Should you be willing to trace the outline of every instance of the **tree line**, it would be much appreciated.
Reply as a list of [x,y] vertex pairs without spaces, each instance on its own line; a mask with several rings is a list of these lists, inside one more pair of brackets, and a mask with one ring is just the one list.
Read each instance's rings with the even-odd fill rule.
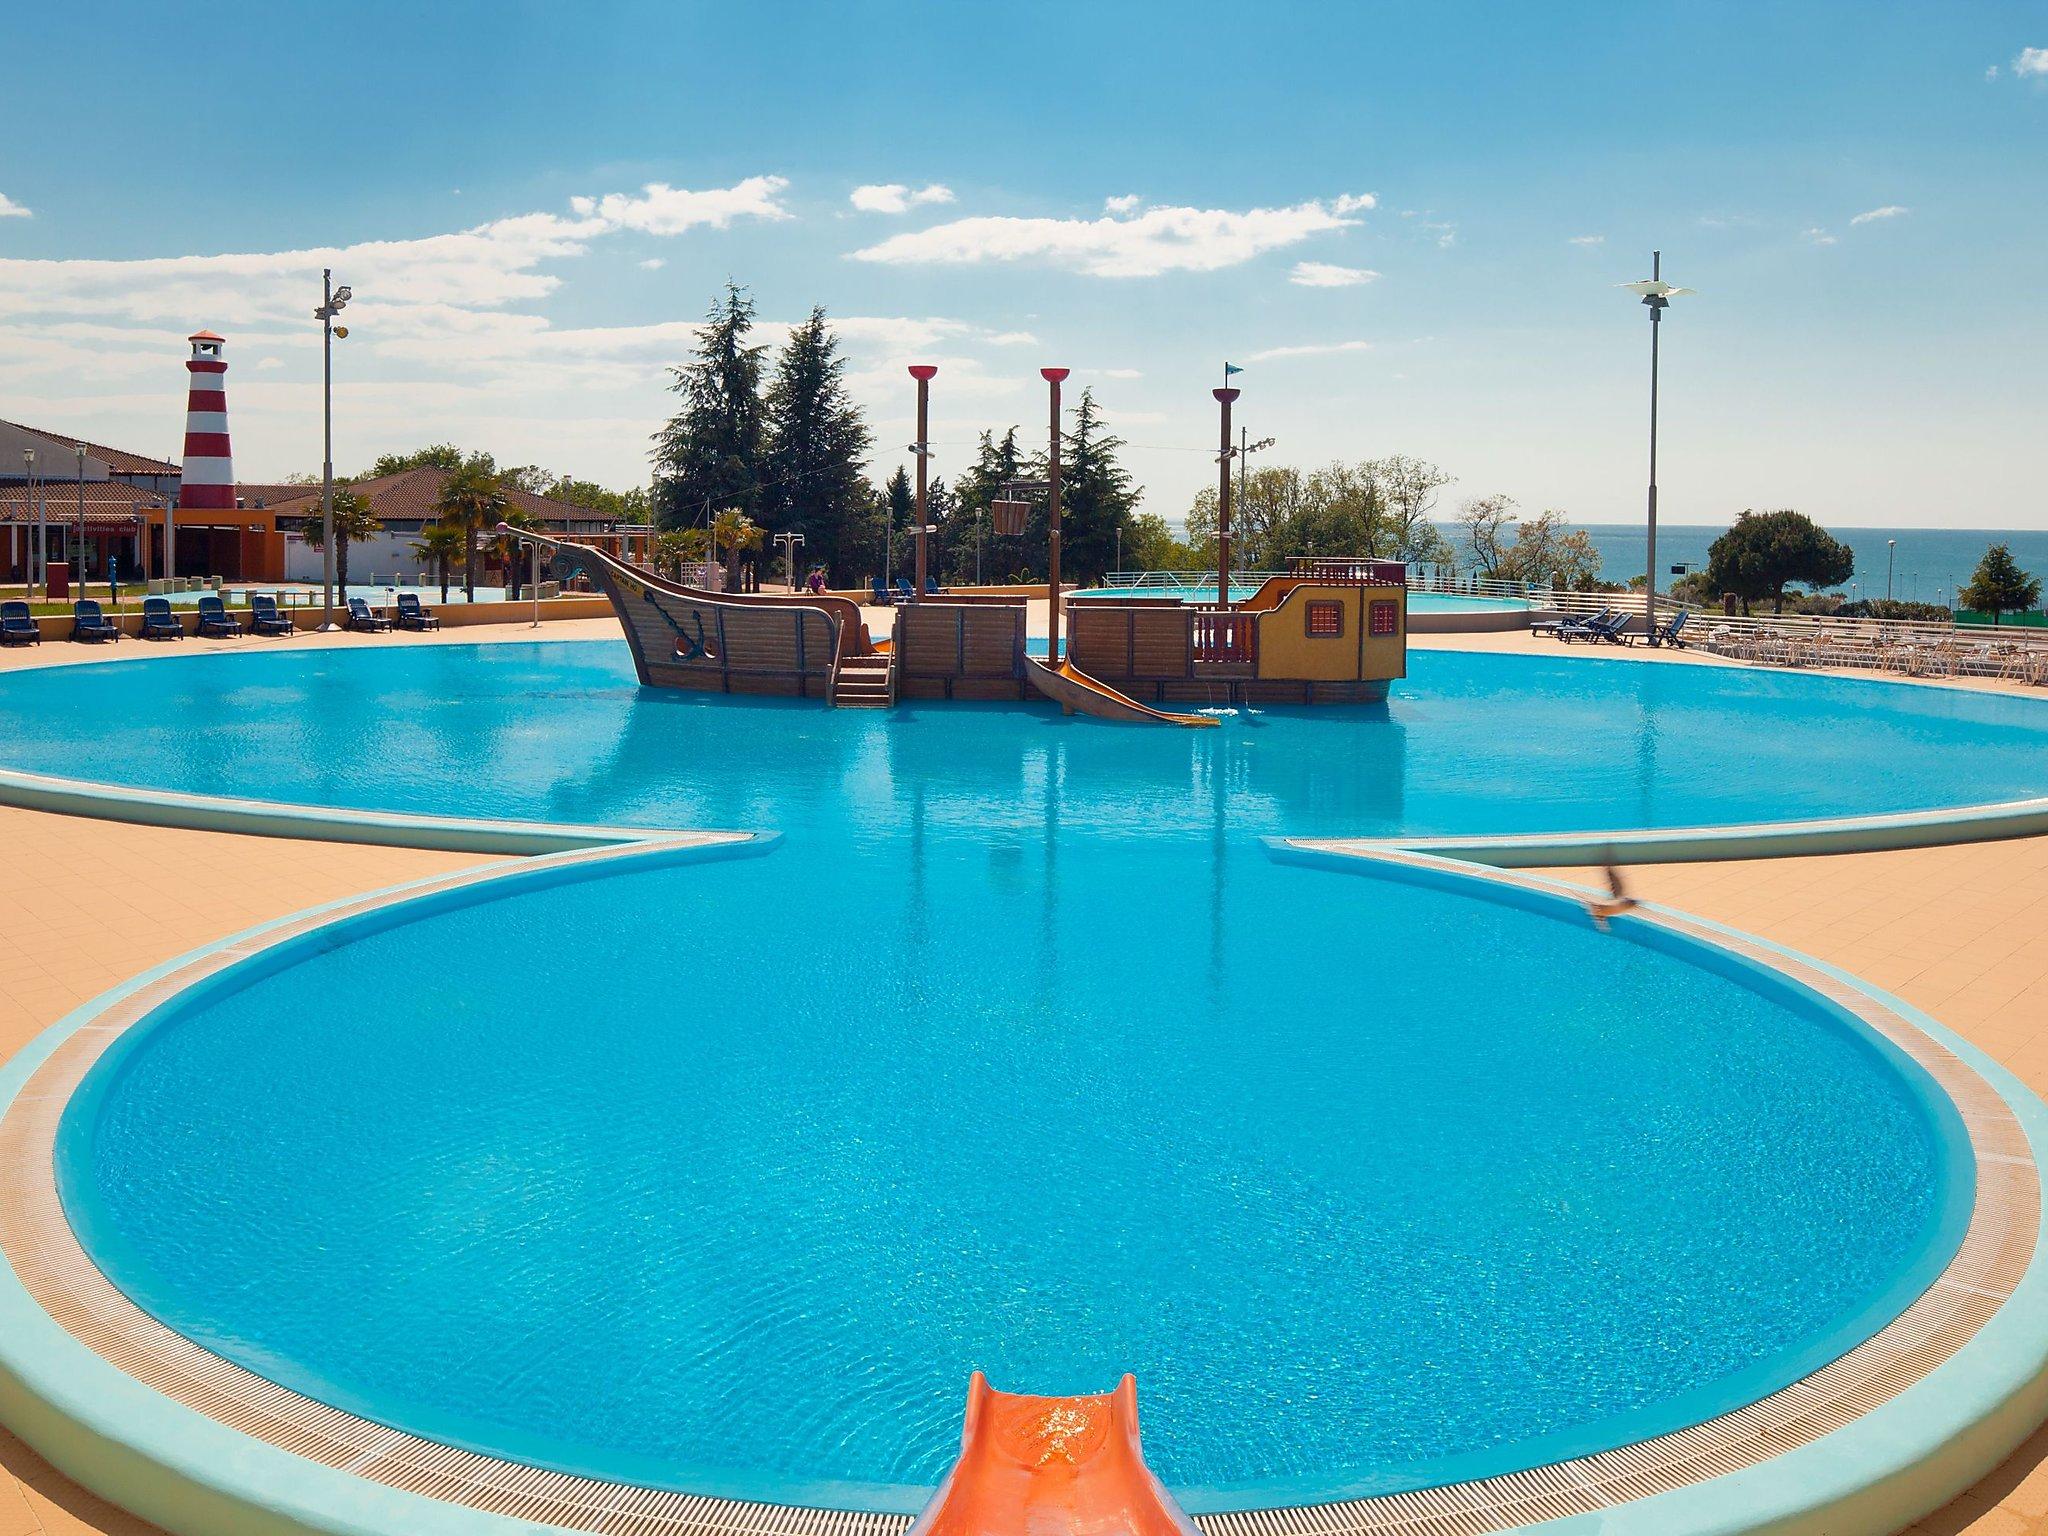
[[[816,306],[774,354],[754,339],[755,307],[746,289],[730,281],[706,314],[691,361],[671,371],[679,408],[654,437],[653,512],[664,562],[701,558],[713,547],[730,568],[783,532],[802,534],[804,560],[842,586],[904,567],[916,524],[911,472],[902,462],[878,485],[869,476],[874,435],[845,387],[845,361],[824,309]],[[1022,538],[998,538],[990,531],[989,506],[1010,482],[1046,478],[1046,453],[1020,443],[1020,426],[980,434],[973,461],[955,476],[933,475],[927,481],[928,569],[942,583],[1044,579],[1049,559],[1046,498],[1037,495]],[[1121,544],[1133,548],[1171,536],[1163,521],[1136,512],[1142,493],[1118,458],[1126,443],[1108,430],[1091,389],[1083,389],[1062,432],[1063,575],[1096,582],[1112,567]]]

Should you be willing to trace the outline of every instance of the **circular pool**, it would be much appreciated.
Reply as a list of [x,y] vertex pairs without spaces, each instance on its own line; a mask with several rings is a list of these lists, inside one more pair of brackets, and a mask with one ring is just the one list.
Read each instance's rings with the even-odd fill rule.
[[1014,832],[1055,828],[1123,837],[1195,832],[1367,837],[1525,833],[1709,826],[1882,815],[2024,799],[2048,793],[2048,705],[2039,699],[1801,674],[1615,660],[1417,651],[1385,707],[1243,709],[1213,731],[1175,731],[1063,717],[1046,705],[907,705],[886,713],[638,688],[623,643],[555,642],[245,652],[0,674],[0,768],[149,789],[386,812],[629,826],[782,830],[792,835],[872,838],[939,826]]
[[1711,948],[1626,923],[1602,935],[1567,906],[1278,863],[1244,840],[1111,838],[925,826],[876,851],[794,836],[766,857],[711,865],[619,855],[579,876],[520,876],[305,934],[160,1005],[98,1059],[63,1115],[56,1160],[65,1210],[91,1258],[136,1304],[202,1346],[316,1400],[430,1439],[586,1476],[758,1500],[912,1511],[949,1460],[968,1371],[1021,1391],[1097,1391],[1132,1369],[1144,1384],[1150,1460],[1195,1511],[1317,1501],[1487,1476],[1641,1440],[1749,1403],[1837,1359],[1926,1289],[1960,1240],[1973,1182],[1960,1116],[1919,1068],[1833,1003]]

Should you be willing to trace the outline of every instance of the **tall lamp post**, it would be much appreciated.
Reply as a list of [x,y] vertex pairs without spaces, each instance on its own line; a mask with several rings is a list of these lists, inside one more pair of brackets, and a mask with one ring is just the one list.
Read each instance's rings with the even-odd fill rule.
[[917,382],[917,438],[910,448],[916,460],[915,504],[917,522],[915,541],[915,564],[913,602],[922,602],[927,579],[927,536],[928,512],[927,491],[929,450],[928,431],[929,383],[938,370],[935,365],[911,365],[907,371]]
[[24,451],[26,508],[33,518],[34,535],[28,554],[28,561],[24,572],[26,597],[32,598],[41,556],[44,533],[36,493],[35,465],[36,451],[28,448]]
[[1889,604],[1893,598],[1893,574],[1897,539],[1888,539],[1887,576],[1886,599]]
[[1656,538],[1657,526],[1657,443],[1659,371],[1659,339],[1662,314],[1673,297],[1690,294],[1693,290],[1668,284],[1661,279],[1661,251],[1654,251],[1652,279],[1620,285],[1640,296],[1642,304],[1648,308],[1652,327],[1649,457],[1649,478],[1647,502],[1648,547],[1647,551],[1645,620],[1648,642],[1653,647],[1658,644],[1655,607],[1657,572]]
[[1219,490],[1217,532],[1218,603],[1227,612],[1230,606],[1230,576],[1232,568],[1231,493],[1231,461],[1234,456],[1231,434],[1232,405],[1241,393],[1236,387],[1220,387],[1211,392],[1220,405]]
[[792,595],[798,590],[795,575],[796,552],[806,541],[803,533],[792,531],[774,535],[774,542],[785,547],[786,569],[788,585]]
[[86,534],[85,509],[83,491],[86,451],[83,444],[77,444],[76,449],[76,499],[77,549],[74,579],[82,589],[84,581]]
[[334,320],[353,296],[350,286],[333,286],[331,269],[323,269],[323,304],[313,312],[323,325],[323,480],[322,503],[323,542],[323,614],[322,631],[333,631],[339,628],[334,619],[335,543],[333,512],[332,409],[332,342],[337,336],[345,338],[348,333],[346,327],[335,327]]
[[1040,370],[1041,376],[1049,385],[1048,514],[1049,555],[1048,597],[1049,601],[1049,634],[1048,663],[1056,669],[1061,665],[1061,552],[1062,530],[1061,484],[1062,464],[1061,460],[1062,438],[1061,385],[1071,372],[1065,367],[1047,367]]

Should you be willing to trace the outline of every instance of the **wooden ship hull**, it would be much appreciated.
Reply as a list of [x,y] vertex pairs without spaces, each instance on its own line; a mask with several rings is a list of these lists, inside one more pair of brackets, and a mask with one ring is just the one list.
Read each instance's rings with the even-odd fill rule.
[[885,648],[874,645],[857,602],[828,595],[723,594],[682,585],[593,549],[519,531],[519,537],[574,553],[618,612],[640,681],[647,686],[811,698],[834,704],[888,707],[901,700],[998,701],[1049,698],[1067,710],[1109,719],[1190,726],[1214,724],[1213,718],[1173,711],[1172,704],[1357,704],[1384,701],[1391,680],[1406,674],[1406,593],[1404,568],[1375,562],[1317,562],[1289,576],[1269,578],[1249,601],[1227,607],[1136,595],[1068,603],[1066,653],[1047,663],[1027,656],[1024,602],[922,601],[896,609],[894,636]]

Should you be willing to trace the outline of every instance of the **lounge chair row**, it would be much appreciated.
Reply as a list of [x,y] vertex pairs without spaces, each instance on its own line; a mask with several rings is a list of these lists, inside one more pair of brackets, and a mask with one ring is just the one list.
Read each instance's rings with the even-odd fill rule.
[[1708,635],[1707,646],[1716,653],[1755,663],[1793,667],[1809,666],[1876,670],[1906,676],[1984,676],[2048,686],[2048,645],[2019,639],[1967,639],[1958,634],[1920,631],[1885,631],[1716,626]]
[[[246,634],[287,635],[293,632],[293,622],[281,612],[272,594],[251,593],[248,626],[228,611],[219,595],[202,596],[197,605],[197,633],[202,637],[232,637]],[[382,632],[397,628],[418,631],[438,629],[441,621],[411,593],[398,596],[395,620],[377,617],[363,598],[348,599],[348,628],[367,632]],[[106,616],[102,603],[93,599],[78,599],[73,605],[71,640],[79,642],[120,641],[121,627]],[[41,644],[41,631],[26,600],[0,601],[0,644]],[[182,640],[186,631],[167,598],[155,596],[143,600],[140,638]]]
[[[916,589],[906,577],[896,577],[893,587],[885,584],[882,578],[871,578],[871,604],[875,606],[889,606],[914,600],[916,596]],[[946,590],[939,586],[934,579],[927,577],[925,584],[925,596],[943,596]]]
[[[1636,616],[1627,610],[1606,609],[1591,617],[1579,616],[1541,622],[1532,626],[1534,632],[1548,635],[1562,642],[1585,641],[1632,645],[1638,637],[1627,629]],[[1688,610],[1680,609],[1655,631],[1656,644],[1681,648],[1687,645],[1683,635],[1688,619]]]

